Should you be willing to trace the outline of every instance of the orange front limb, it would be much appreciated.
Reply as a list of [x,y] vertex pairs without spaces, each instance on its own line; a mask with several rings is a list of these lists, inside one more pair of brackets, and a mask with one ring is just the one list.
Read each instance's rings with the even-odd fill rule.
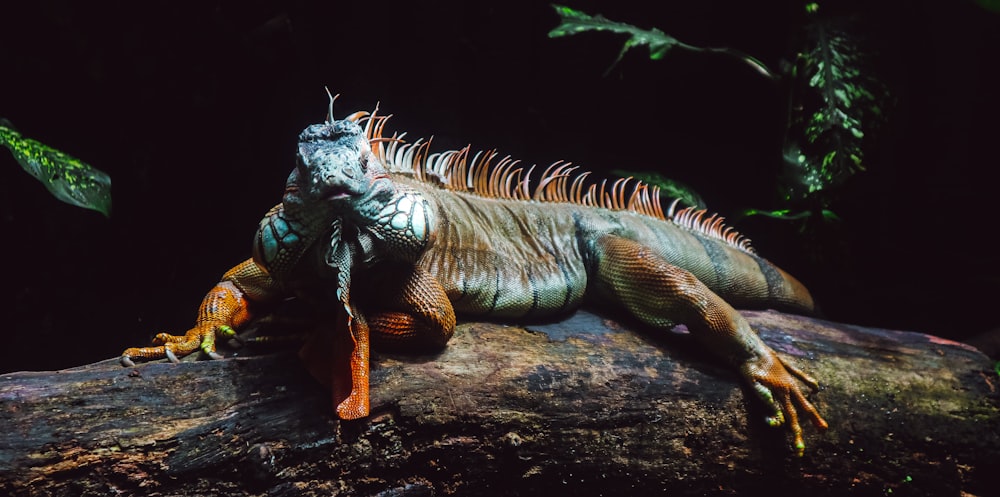
[[349,303],[353,317],[349,318],[347,312],[342,309],[336,314],[334,323],[323,323],[319,330],[313,333],[300,350],[299,355],[311,375],[325,386],[331,389],[334,409],[340,419],[358,419],[366,416],[370,413],[369,394],[369,365],[370,351],[369,328],[364,314],[353,303]]
[[206,295],[201,304],[196,324],[183,335],[158,334],[154,339],[155,347],[131,348],[124,351],[121,357],[122,364],[126,366],[134,366],[133,358],[146,360],[167,358],[176,363],[180,358],[200,349],[213,358],[222,358],[215,350],[217,338],[225,338],[235,335],[235,330],[250,319],[249,303],[253,300],[262,300],[272,297],[274,285],[269,276],[252,261],[248,259],[227,272],[219,283]]
[[456,322],[452,306],[439,282],[423,269],[408,267],[394,267],[385,274],[375,275],[358,300],[364,302],[363,308],[353,300],[347,303],[351,314],[342,309],[338,310],[334,323],[328,324],[313,335],[300,351],[300,355],[312,376],[332,390],[334,408],[341,419],[358,419],[370,413],[369,376],[370,339],[377,338],[379,344],[405,349],[441,348],[452,335]]
[[337,327],[333,352],[334,362],[332,393],[336,412],[341,419],[358,419],[366,416],[370,413],[369,374],[370,345],[369,328],[364,315],[353,308],[354,318]]

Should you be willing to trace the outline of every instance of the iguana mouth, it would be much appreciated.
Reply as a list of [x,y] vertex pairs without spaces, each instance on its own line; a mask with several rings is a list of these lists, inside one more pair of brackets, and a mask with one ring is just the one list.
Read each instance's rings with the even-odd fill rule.
[[[328,192],[323,195],[323,199],[327,201],[334,200],[342,200],[360,196],[367,192],[355,191],[346,186],[339,185],[337,186],[331,186]],[[378,174],[372,178],[367,191],[373,191],[377,185],[391,179],[388,174]]]
[[329,192],[323,196],[324,200],[341,200],[350,198],[356,195],[344,187],[335,187]]

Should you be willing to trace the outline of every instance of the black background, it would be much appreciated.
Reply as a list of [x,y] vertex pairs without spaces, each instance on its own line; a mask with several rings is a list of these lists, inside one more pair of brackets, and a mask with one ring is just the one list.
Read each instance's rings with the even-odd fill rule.
[[[394,116],[388,128],[434,138],[438,150],[471,143],[543,165],[562,158],[587,167],[657,171],[695,187],[712,209],[730,215],[745,207],[774,208],[787,101],[785,90],[729,59],[677,52],[651,62],[642,48],[629,54],[605,76],[624,39],[607,33],[548,39],[558,19],[546,2],[425,1],[421,2],[205,1],[96,3],[42,0],[7,4],[0,15],[0,113],[22,133],[71,154],[111,174],[115,210],[111,218],[57,202],[5,152],[0,152],[0,265],[4,270],[0,333],[0,371],[63,368],[116,356],[124,347],[144,344],[157,331],[183,332],[193,321],[200,299],[226,269],[247,257],[257,221],[280,197],[299,130],[326,117],[325,85],[338,94],[337,116],[375,106]],[[843,187],[834,209],[844,220],[819,237],[798,231],[799,225],[755,217],[737,223],[761,253],[805,281],[830,319],[864,325],[929,332],[958,339],[998,326],[993,310],[998,280],[994,203],[999,79],[992,71],[1000,59],[1000,16],[966,0],[908,1],[820,3],[824,13],[857,15],[882,78],[898,100],[886,127],[867,151],[868,170]],[[802,21],[800,2],[617,2],[579,1],[570,6],[645,28],[656,27],[692,45],[737,47],[775,69],[791,58]]]

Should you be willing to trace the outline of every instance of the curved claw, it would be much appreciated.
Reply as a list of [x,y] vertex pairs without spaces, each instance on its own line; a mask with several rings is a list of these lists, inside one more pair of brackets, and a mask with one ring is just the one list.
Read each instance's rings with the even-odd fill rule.
[[172,335],[165,333],[157,334],[152,341],[156,346],[139,348],[130,348],[124,351],[120,360],[121,364],[126,367],[135,367],[134,359],[152,360],[165,358],[174,363],[178,363],[180,359],[200,349],[213,359],[220,359],[224,357],[215,350],[217,337],[227,338],[235,335],[235,330],[231,326],[202,323],[189,330],[185,335]]
[[810,376],[778,357],[774,352],[769,350],[767,354],[753,361],[749,361],[742,366],[742,372],[748,379],[759,397],[774,414],[765,418],[769,426],[780,426],[786,423],[793,436],[793,446],[798,456],[802,456],[805,448],[803,433],[799,420],[799,411],[804,412],[818,429],[826,429],[828,425],[816,408],[806,397],[796,380],[797,379],[810,386],[814,391],[818,389],[818,382]]
[[248,288],[259,298],[264,299],[275,291],[273,280],[250,258],[226,272],[221,281],[212,288],[203,299],[199,310],[197,324],[181,336],[160,333],[154,339],[155,347],[131,348],[124,351],[121,360],[124,366],[134,366],[134,359],[160,359],[165,357],[174,362],[200,349],[213,359],[223,358],[215,349],[216,338],[229,338],[236,334],[234,329],[248,322],[251,317],[248,296],[243,292]]
[[167,359],[172,363],[176,364],[180,362],[179,359],[175,354],[170,348],[165,346],[164,349],[164,353]]

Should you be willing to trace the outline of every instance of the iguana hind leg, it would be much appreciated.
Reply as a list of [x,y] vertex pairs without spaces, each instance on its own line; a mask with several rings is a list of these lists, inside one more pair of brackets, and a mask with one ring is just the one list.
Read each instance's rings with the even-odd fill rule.
[[633,241],[614,236],[604,236],[596,242],[596,277],[601,289],[641,320],[655,327],[666,328],[676,323],[684,323],[697,339],[735,366],[773,413],[767,420],[771,426],[786,424],[792,432],[796,451],[800,456],[805,448],[798,417],[800,409],[821,429],[828,426],[815,407],[807,400],[796,379],[804,382],[814,389],[818,387],[816,381],[798,369],[786,363],[762,341],[746,320],[732,307],[689,272],[672,264],[646,247]]

